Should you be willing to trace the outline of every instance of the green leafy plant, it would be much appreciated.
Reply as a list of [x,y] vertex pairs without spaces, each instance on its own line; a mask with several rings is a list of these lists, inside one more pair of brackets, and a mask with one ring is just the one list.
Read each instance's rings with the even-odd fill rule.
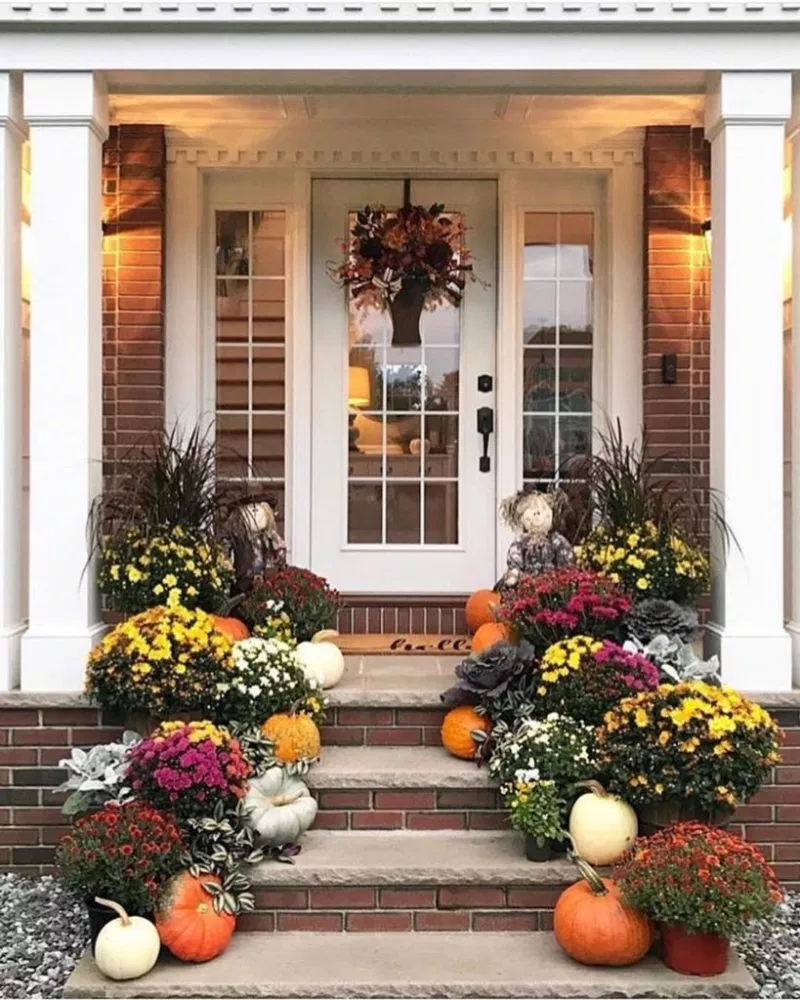
[[126,730],[119,741],[97,745],[87,750],[79,747],[72,748],[70,757],[59,760],[59,767],[67,769],[68,777],[57,790],[70,792],[62,805],[62,814],[71,817],[109,803],[119,804],[128,799],[132,793],[126,781],[127,754],[142,738],[132,730]]
[[615,880],[627,903],[657,922],[680,926],[691,932],[714,934],[729,938],[743,930],[750,921],[768,916],[782,896],[776,875],[757,848],[729,832],[694,822],[686,822],[674,825],[647,838],[639,838],[615,870]]
[[527,781],[520,780],[502,785],[501,792],[509,812],[509,819],[513,828],[535,839],[540,847],[549,841],[559,841],[565,839],[566,833],[562,827],[560,818],[564,809],[564,805],[555,782],[547,780]]

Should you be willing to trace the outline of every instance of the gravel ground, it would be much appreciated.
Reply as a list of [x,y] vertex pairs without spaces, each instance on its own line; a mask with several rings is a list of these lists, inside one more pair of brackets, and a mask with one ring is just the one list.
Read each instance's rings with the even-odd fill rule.
[[[82,902],[64,891],[51,876],[33,880],[12,874],[0,875],[0,1000],[15,1000],[19,998],[60,998],[65,983],[88,942],[88,926]],[[738,949],[761,988],[758,996],[766,998],[800,998],[800,892],[789,895],[772,920],[752,924],[737,942]]]
[[65,983],[86,945],[88,938],[88,923],[82,902],[63,890],[50,875],[37,879],[25,878],[15,874],[0,875],[0,998],[41,998],[60,997]]
[[800,998],[800,893],[789,893],[771,920],[752,923],[737,941],[737,946],[750,971],[760,986],[759,996],[763,998]]

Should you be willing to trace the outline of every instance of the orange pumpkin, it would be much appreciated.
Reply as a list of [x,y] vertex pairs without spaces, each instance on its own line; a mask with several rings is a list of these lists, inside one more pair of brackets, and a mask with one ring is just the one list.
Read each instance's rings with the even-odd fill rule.
[[179,960],[194,962],[204,962],[212,959],[223,953],[228,946],[236,925],[236,916],[214,910],[212,896],[204,886],[208,883],[220,884],[220,879],[213,875],[193,876],[186,870],[175,875],[168,883],[162,895],[155,917],[156,926],[162,943]]
[[465,608],[465,614],[467,626],[470,632],[474,633],[483,625],[494,621],[495,613],[501,602],[501,596],[494,590],[482,589],[476,591],[468,598]]
[[473,636],[471,646],[473,653],[480,653],[494,645],[501,642],[508,642],[510,639],[510,631],[508,625],[504,623],[490,622],[480,626]]
[[318,757],[321,745],[320,732],[314,720],[309,716],[302,714],[277,714],[270,717],[262,726],[262,733],[275,743],[274,754],[277,760],[282,763],[292,763],[303,760],[312,760]]
[[574,960],[587,965],[626,966],[639,962],[649,950],[654,940],[653,927],[644,914],[624,903],[619,889],[612,880],[600,877],[591,865],[582,859],[574,857],[583,878],[563,891],[556,904],[554,915],[554,934],[559,945]]
[[211,615],[215,629],[221,632],[232,642],[236,642],[250,637],[250,632],[245,623],[236,618],[217,615]]
[[[487,734],[491,731],[491,722],[485,715],[481,715],[472,706],[464,705],[453,708],[445,715],[441,728],[442,743],[447,750],[455,756],[464,759],[474,759],[477,754],[481,740],[480,733]],[[477,731],[479,738],[474,735]]]

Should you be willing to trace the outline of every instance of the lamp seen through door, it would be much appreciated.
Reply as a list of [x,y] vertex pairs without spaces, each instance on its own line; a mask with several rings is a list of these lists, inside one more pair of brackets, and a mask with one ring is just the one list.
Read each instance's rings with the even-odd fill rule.
[[357,451],[357,441],[359,432],[355,425],[356,411],[368,408],[371,401],[371,370],[362,366],[355,366],[351,365],[348,369],[348,401],[349,451]]

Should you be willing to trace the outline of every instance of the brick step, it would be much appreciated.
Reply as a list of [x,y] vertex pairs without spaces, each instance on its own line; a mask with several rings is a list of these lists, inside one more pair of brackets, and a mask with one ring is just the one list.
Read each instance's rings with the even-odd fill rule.
[[311,770],[307,780],[319,800],[320,808],[315,825],[317,829],[340,830],[507,830],[507,820],[496,789],[491,782],[487,771],[470,762],[456,759],[439,747],[356,746],[350,747],[323,746],[320,763]]
[[377,833],[313,831],[309,833],[293,866],[264,862],[251,873],[256,895],[256,912],[242,916],[240,925],[243,930],[335,932],[466,931],[515,931],[549,929],[552,921],[552,911],[559,893],[576,878],[575,868],[565,859],[537,865],[525,860],[522,838],[512,832],[498,833],[466,832],[435,833],[396,831]]
[[139,979],[117,983],[102,976],[88,955],[83,958],[66,985],[66,998],[107,998],[111,1000],[132,1000],[136,998],[235,997],[276,998],[498,998],[505,1000],[552,997],[744,997],[757,995],[757,986],[738,957],[733,954],[726,974],[705,980],[682,976],[666,968],[654,954],[633,967],[618,969],[580,966],[562,954],[551,933],[540,932],[494,935],[489,947],[476,947],[474,934],[446,933],[416,936],[412,948],[404,934],[284,934],[236,933],[223,956],[204,964],[183,963],[163,955],[153,971]]

